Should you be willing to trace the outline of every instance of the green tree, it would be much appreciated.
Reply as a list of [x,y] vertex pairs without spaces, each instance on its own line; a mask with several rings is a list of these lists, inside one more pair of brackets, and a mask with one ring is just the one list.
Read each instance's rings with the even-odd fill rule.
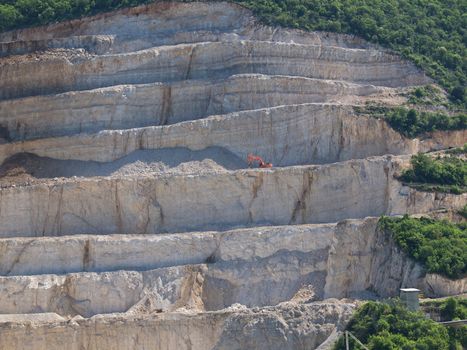
[[16,25],[22,20],[22,17],[18,11],[15,7],[9,4],[0,4],[0,31],[3,30],[10,28]]
[[401,218],[392,218],[384,217],[380,219],[380,228],[384,230],[390,234],[398,246],[411,257],[425,266],[428,272],[439,273],[451,278],[459,278],[464,276],[467,272],[467,225],[463,224],[457,224],[443,220],[436,220],[425,218],[418,219],[405,216]]
[[[368,302],[359,308],[349,323],[347,329],[351,332],[370,349],[375,350],[449,350],[450,345],[460,341],[461,337],[456,334],[450,334],[444,326],[440,325],[433,321],[428,319],[421,313],[411,312],[397,302],[392,301],[391,303]],[[341,337],[334,348],[337,350],[341,350],[345,349],[344,339]],[[357,348],[352,339],[352,348]]]

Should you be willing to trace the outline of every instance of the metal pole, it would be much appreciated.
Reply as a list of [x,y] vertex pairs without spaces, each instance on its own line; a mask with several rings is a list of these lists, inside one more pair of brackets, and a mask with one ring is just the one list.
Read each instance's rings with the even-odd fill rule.
[[369,350],[363,343],[354,336],[351,332],[347,332],[350,337],[351,337],[361,346],[366,350]]
[[346,350],[350,350],[349,343],[349,338],[348,331],[345,331],[345,338],[346,346]]

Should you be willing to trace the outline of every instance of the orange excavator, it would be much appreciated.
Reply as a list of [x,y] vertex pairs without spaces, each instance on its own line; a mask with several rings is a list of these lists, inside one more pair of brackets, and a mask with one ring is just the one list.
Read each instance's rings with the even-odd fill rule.
[[258,156],[252,154],[248,154],[247,159],[249,168],[250,167],[255,163],[253,162],[258,162],[258,167],[261,168],[272,168],[273,164],[264,162],[262,158]]

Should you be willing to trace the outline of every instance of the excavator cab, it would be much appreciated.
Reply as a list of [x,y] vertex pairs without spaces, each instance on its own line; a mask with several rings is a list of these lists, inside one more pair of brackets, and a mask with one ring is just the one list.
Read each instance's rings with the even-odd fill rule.
[[264,162],[264,160],[260,157],[252,154],[248,154],[247,158],[248,166],[250,167],[256,162],[258,163],[258,167],[261,168],[272,168],[273,166],[273,164],[272,163]]

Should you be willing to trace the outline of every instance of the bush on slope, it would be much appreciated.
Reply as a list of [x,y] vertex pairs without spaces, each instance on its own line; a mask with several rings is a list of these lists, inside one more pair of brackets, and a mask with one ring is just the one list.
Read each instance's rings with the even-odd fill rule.
[[[462,349],[463,344],[465,347],[465,333],[459,332],[451,332],[445,327],[427,318],[421,313],[408,311],[405,307],[396,302],[386,303],[372,302],[368,302],[358,309],[349,324],[347,328],[353,334],[371,350],[451,350]],[[342,336],[334,347],[335,350],[344,350],[346,345]],[[360,348],[351,338],[351,348],[355,350]]]
[[403,172],[400,179],[409,185],[413,187],[428,191],[435,191],[459,194],[463,193],[467,191],[467,161],[454,155],[447,156],[443,157],[433,158],[428,155],[422,154],[418,154],[411,157],[411,168]]
[[376,118],[382,118],[395,130],[407,137],[412,138],[431,132],[437,131],[463,130],[467,128],[467,113],[460,113],[452,116],[442,112],[436,112],[420,111],[403,107],[398,107],[394,108],[382,106],[370,105],[363,107],[353,107],[357,114],[369,115]]
[[396,218],[382,217],[379,223],[381,228],[390,233],[398,246],[412,258],[422,264],[426,268],[428,272],[442,274],[451,278],[459,278],[464,276],[467,272],[467,223],[457,224],[444,220],[437,220],[426,218],[413,218],[406,216],[400,218]]

